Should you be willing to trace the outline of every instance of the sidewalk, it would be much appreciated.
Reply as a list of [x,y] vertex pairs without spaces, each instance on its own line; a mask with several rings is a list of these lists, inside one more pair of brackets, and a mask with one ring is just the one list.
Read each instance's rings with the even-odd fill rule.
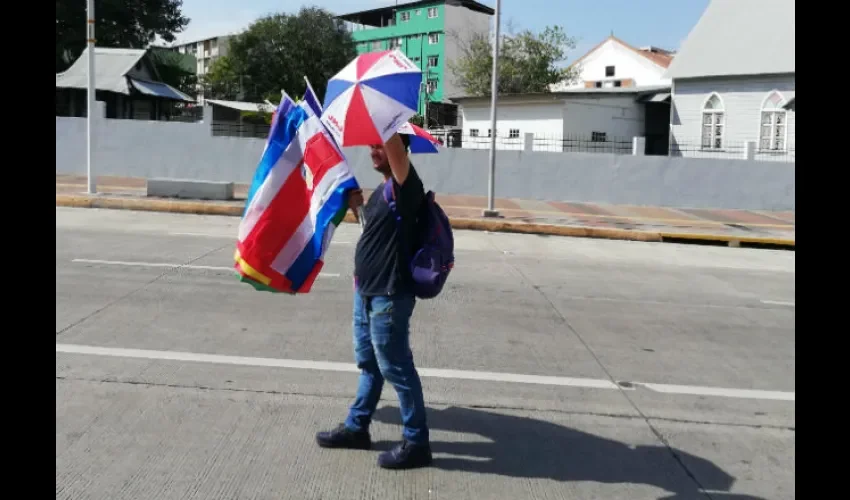
[[[466,229],[647,241],[664,241],[721,244],[732,246],[762,246],[795,248],[795,211],[778,212],[710,209],[678,209],[644,206],[608,205],[571,202],[550,202],[496,198],[496,208],[502,216],[497,219],[481,217],[481,211],[488,205],[485,197],[455,195],[437,194],[437,200],[452,220],[453,228]],[[248,186],[236,184],[234,202],[219,202],[195,200],[171,200],[146,197],[146,180],[138,178],[97,177],[97,195],[86,195],[86,177],[56,174],[57,206],[71,206],[200,213],[241,216]]]

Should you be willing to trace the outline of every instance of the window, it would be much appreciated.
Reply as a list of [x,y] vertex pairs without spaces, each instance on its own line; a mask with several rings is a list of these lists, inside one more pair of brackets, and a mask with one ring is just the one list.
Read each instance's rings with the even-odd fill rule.
[[477,129],[470,129],[470,136],[473,137],[478,137],[479,135],[479,130]]
[[382,46],[381,48],[382,42],[380,41],[374,41],[371,43],[371,47],[372,51],[376,51],[381,50]]
[[437,18],[438,16],[438,9],[435,7],[431,7],[429,8],[428,9],[428,18]]
[[422,9],[417,9],[416,11],[416,15],[418,16],[422,14]]
[[622,85],[622,81],[620,80],[615,80],[614,83],[614,87],[621,87]]
[[403,12],[400,14],[400,18],[401,22],[408,22],[410,18],[410,12]]
[[519,138],[520,134],[520,130],[518,129],[509,129],[509,138]]
[[438,64],[438,56],[428,56],[428,60],[427,67],[431,68],[432,67],[436,67]]
[[437,88],[437,80],[435,79],[428,79],[427,82],[427,93],[432,93],[436,92]]
[[706,101],[703,108],[702,117],[702,132],[701,145],[703,149],[721,149],[723,145],[724,111],[722,102],[716,93],[710,96]]
[[778,92],[772,91],[762,104],[759,137],[759,151],[784,151],[786,146],[786,131],[787,111],[783,109],[784,100]]
[[390,40],[389,45],[389,49],[392,50],[399,48],[402,44],[402,38],[398,38]]
[[606,142],[607,138],[607,133],[594,131],[595,132],[592,132],[591,142]]
[[615,66],[606,66],[605,69],[605,76],[607,77],[611,77],[615,76]]
[[600,88],[602,87],[602,83],[601,81],[597,81],[596,83],[595,81],[595,86],[596,88]]
[[428,36],[428,40],[429,44],[437,44],[439,41],[439,33],[430,33]]

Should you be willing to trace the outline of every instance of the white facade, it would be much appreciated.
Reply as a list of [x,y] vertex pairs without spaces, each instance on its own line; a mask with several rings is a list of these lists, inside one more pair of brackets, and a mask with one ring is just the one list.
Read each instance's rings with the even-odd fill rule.
[[670,66],[666,76],[673,79],[671,113],[670,154],[680,156],[753,158],[758,160],[795,161],[795,112],[783,108],[795,95],[795,3],[791,0],[712,0],[684,42],[679,54]]
[[613,37],[609,37],[570,66],[577,71],[577,77],[572,83],[562,82],[551,86],[551,91],[561,91],[570,89],[591,87],[601,88],[670,85],[671,80],[663,76],[672,57],[669,52],[651,47],[639,49],[632,47]]
[[[525,142],[525,134],[530,133],[534,135],[532,150],[538,151],[584,151],[629,150],[633,137],[643,135],[645,126],[644,106],[636,101],[635,94],[609,94],[591,95],[583,93],[573,95],[565,94],[542,97],[531,97],[510,101],[504,100],[499,103],[497,119],[497,149],[523,150]],[[464,102],[460,108],[463,126],[463,147],[473,149],[488,149],[490,144],[490,101],[479,99],[474,101]]]
[[782,108],[795,94],[795,74],[772,76],[763,75],[757,76],[676,80],[673,86],[671,110],[671,155],[692,157],[718,157],[727,156],[744,158],[746,142],[755,142],[754,159],[761,160],[793,161],[795,157],[795,141],[796,113]]

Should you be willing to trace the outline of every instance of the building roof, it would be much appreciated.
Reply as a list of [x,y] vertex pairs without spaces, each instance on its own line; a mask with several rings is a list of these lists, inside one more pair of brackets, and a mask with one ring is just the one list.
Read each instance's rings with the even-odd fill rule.
[[621,45],[626,48],[631,50],[637,54],[642,56],[662,68],[667,68],[670,64],[674,57],[673,52],[662,49],[652,46],[637,48],[612,35],[610,35],[579,58],[572,63],[570,67],[574,66],[608,42],[612,41]]
[[795,98],[797,97],[793,96],[783,107],[784,109],[789,110],[795,111]]
[[345,21],[354,22],[361,24],[375,26],[380,26],[381,19],[393,14],[396,10],[428,6],[436,4],[443,4],[464,7],[472,11],[494,16],[494,9],[474,0],[420,0],[411,2],[399,3],[378,8],[348,13],[336,16],[337,18]]
[[[133,91],[164,98],[189,102],[195,102],[191,97],[164,83],[134,78],[127,75],[140,63],[144,61],[149,50],[141,49],[115,48],[103,48],[95,47],[95,86],[96,90],[118,93],[128,95]],[[80,56],[66,71],[56,74],[56,88],[88,89],[88,47]],[[148,63],[153,78],[159,78],[155,65]]]
[[275,106],[270,103],[261,103],[238,101],[219,100],[207,99],[206,98],[205,103],[242,111],[251,112],[256,112],[261,111],[269,113],[273,112],[275,110]]
[[689,34],[665,76],[672,79],[729,76],[795,73],[795,0],[711,0],[703,14]]
[[[652,86],[598,88],[578,88],[555,92],[528,93],[518,94],[500,94],[498,102],[514,102],[531,100],[544,102],[561,100],[565,98],[578,96],[605,97],[628,95],[633,95],[638,99],[649,98],[655,95],[662,95],[669,94],[671,87],[668,85],[656,85]],[[467,104],[490,103],[490,96],[464,96],[449,99],[458,104]]]

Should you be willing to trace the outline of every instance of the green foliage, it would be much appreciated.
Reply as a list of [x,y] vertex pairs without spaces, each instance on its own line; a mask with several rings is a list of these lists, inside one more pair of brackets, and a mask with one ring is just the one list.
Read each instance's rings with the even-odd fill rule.
[[208,69],[206,75],[201,78],[201,82],[205,89],[204,93],[207,98],[227,100],[238,100],[240,93],[242,79],[236,71],[234,67],[233,61],[230,56],[220,56],[214,60]]
[[[301,96],[306,88],[304,76],[308,77],[320,100],[324,97],[327,80],[339,71],[356,56],[355,43],[343,23],[326,10],[315,7],[303,7],[295,15],[281,14],[268,15],[257,20],[243,33],[230,39],[229,59],[218,69],[215,63],[205,82],[216,98],[237,98],[241,100],[259,102],[268,97],[277,96],[274,100],[278,100],[282,89],[294,98]],[[235,84],[237,91],[232,92]]]
[[[569,50],[575,47],[575,39],[567,36],[561,26],[547,27],[539,35],[526,30],[516,34],[506,34],[501,37],[499,63],[498,93],[541,93],[549,91],[549,85],[562,81],[575,78],[575,71],[561,67]],[[476,33],[464,40],[462,35],[451,34],[459,39],[461,55],[456,61],[450,61],[448,67],[454,76],[456,84],[463,88],[469,96],[490,96],[492,68],[492,45],[488,34]]]
[[424,127],[424,118],[422,115],[416,114],[408,121],[411,123],[418,126],[423,127]]
[[[182,0],[95,0],[95,23],[96,46],[102,47],[147,48],[158,36],[168,43],[174,41],[176,33],[180,32],[189,24],[189,19],[181,14]],[[56,0],[56,72],[63,71],[81,55],[86,46],[86,2],[79,0]]]

